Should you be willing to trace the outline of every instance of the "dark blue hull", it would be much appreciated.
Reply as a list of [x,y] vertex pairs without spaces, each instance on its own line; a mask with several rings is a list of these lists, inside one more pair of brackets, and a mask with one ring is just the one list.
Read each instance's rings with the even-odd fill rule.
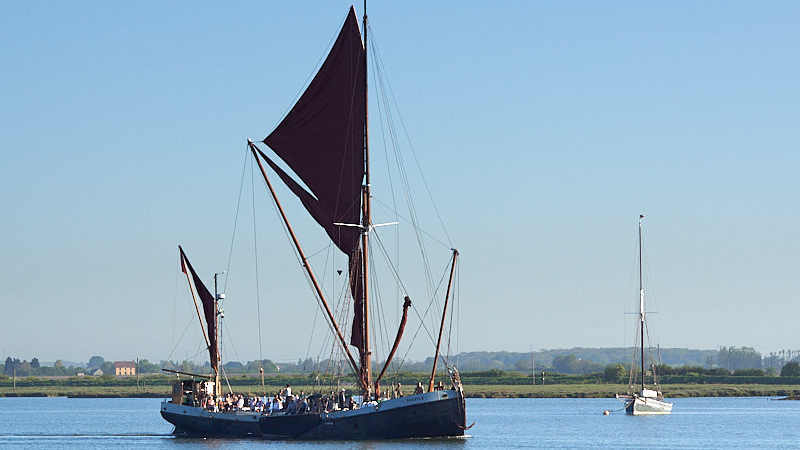
[[344,417],[337,417],[314,415],[280,416],[265,416],[260,419],[260,428],[263,437],[277,439],[328,440],[356,440],[464,436],[466,419],[463,397],[459,396],[447,399],[395,408],[383,411],[379,410],[372,412]]
[[161,406],[161,416],[175,426],[175,433],[192,436],[215,437],[254,437],[268,439],[331,440],[395,439],[437,437],[463,436],[466,429],[466,413],[463,394],[458,391],[437,391],[363,406],[359,409],[322,414],[264,415],[252,413],[211,413],[196,407],[178,405],[164,401]]
[[214,417],[199,416],[168,412],[162,410],[161,414],[163,418],[175,426],[175,434],[180,434],[193,436],[212,437],[260,437],[261,435],[257,420],[240,420],[237,418],[224,418],[222,413]]
[[264,415],[249,413],[211,413],[195,407],[177,405],[167,402],[162,403],[161,414],[163,418],[174,425],[176,434],[207,437],[254,437],[268,439],[329,440],[364,440],[462,436],[466,429],[466,414],[463,394],[457,391],[437,391],[383,402],[379,404],[366,405],[359,409],[322,414]]

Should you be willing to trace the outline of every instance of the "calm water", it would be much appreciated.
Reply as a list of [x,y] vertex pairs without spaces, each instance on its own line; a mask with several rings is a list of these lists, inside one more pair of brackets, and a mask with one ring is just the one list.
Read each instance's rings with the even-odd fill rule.
[[466,439],[393,441],[389,442],[335,442],[317,443],[246,440],[210,440],[175,438],[170,435],[172,427],[162,420],[158,412],[160,399],[0,398],[0,448],[125,448],[129,447],[182,449],[197,448],[247,448],[258,446],[305,448],[335,447],[372,449],[421,447],[463,449],[486,448],[584,448],[800,448],[800,401],[771,401],[766,398],[710,398],[676,399],[672,416],[652,417],[629,417],[619,410],[610,416],[602,416],[603,409],[618,409],[621,404],[613,399],[468,399],[468,422],[477,422]]

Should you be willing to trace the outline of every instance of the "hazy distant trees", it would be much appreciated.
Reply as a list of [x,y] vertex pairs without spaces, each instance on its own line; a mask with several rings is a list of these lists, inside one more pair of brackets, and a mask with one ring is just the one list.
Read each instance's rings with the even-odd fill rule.
[[661,376],[667,375],[688,376],[698,376],[702,375],[719,376],[729,376],[731,372],[724,368],[707,368],[699,366],[671,366],[662,364],[656,366],[656,373]]
[[104,361],[100,367],[99,367],[102,371],[104,375],[114,375],[115,373],[115,368],[113,362],[109,361]]
[[227,373],[237,373],[242,372],[243,368],[244,370],[244,366],[241,362],[235,361],[230,361],[224,364],[223,363],[223,367]]
[[16,365],[20,363],[19,359],[13,358],[12,359],[10,356],[6,358],[4,368],[4,374],[9,375],[11,375],[16,367]]
[[143,359],[138,361],[137,369],[137,373],[143,373],[141,374],[150,373],[159,373],[161,368],[158,364],[151,363],[148,359]]
[[[607,367],[621,364],[627,367],[631,362],[631,348],[591,348],[578,347],[570,349],[541,350],[530,352],[466,352],[453,355],[449,358],[463,373],[490,370],[515,371],[530,374],[533,357],[537,373],[542,370],[567,374],[596,374],[600,377],[614,378],[613,371]],[[657,367],[656,373],[660,375],[717,375],[721,376],[750,374],[757,377],[759,373],[757,369],[763,369],[766,374],[777,375],[787,362],[800,362],[800,351],[782,350],[764,356],[750,347],[729,346],[714,350],[697,350],[674,348],[663,348],[659,351],[663,364]],[[0,372],[9,376],[16,370],[17,376],[69,376],[81,372],[90,374],[99,368],[105,373],[114,375],[113,362],[105,360],[103,356],[93,354],[83,368],[71,363],[59,361],[55,364],[42,365],[38,358],[32,358],[29,362],[9,356],[0,368]],[[267,359],[246,361],[225,361],[226,373],[247,374],[257,374],[262,366],[265,373],[334,373],[347,370],[345,361],[337,360],[302,358],[293,361],[277,364]],[[211,370],[209,361],[167,361],[151,362],[143,358],[137,365],[137,373],[159,373],[161,368],[166,368],[200,374],[209,374]],[[431,356],[422,361],[394,361],[393,370],[401,366],[405,372],[423,372],[430,371],[433,361]],[[382,361],[376,361],[376,366],[382,366]]]
[[101,368],[105,360],[102,356],[98,356],[97,355],[90,357],[90,358],[87,364],[87,369],[91,371],[91,370],[95,370]]
[[719,350],[717,360],[719,366],[730,371],[745,369],[758,369],[762,368],[762,355],[751,347],[734,347],[736,346],[726,347],[722,346]]
[[765,376],[766,374],[763,369],[757,369],[751,368],[749,369],[738,369],[733,371],[732,376]]
[[577,358],[573,353],[568,355],[561,355],[553,358],[552,366],[556,372],[566,374],[586,374],[599,372],[603,370],[603,366],[594,362]]
[[618,363],[616,364],[610,364],[606,366],[603,373],[603,377],[604,381],[612,383],[623,383],[628,374],[626,369],[624,365]]
[[27,361],[22,361],[18,358],[7,357],[5,361],[4,370],[4,374],[11,376],[13,375],[20,376],[26,376],[30,375],[32,371],[31,364]]
[[248,373],[259,373],[259,369],[263,367],[265,373],[274,373],[278,372],[278,367],[275,363],[270,360],[264,359],[266,360],[257,360],[249,361],[245,366],[244,370]]
[[781,370],[780,375],[783,377],[795,377],[800,376],[800,364],[796,362],[790,362],[785,364]]

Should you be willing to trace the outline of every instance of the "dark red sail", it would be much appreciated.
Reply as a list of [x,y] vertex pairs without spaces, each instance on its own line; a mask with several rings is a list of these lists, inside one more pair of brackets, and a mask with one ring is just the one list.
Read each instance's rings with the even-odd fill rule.
[[[298,101],[279,125],[263,142],[275,151],[301,179],[319,201],[321,208],[331,215],[335,222],[346,223],[359,223],[361,208],[361,189],[365,170],[364,151],[365,96],[363,59],[365,55],[354,9],[351,8],[346,20],[328,56],[318,72]],[[348,255],[354,247],[353,242],[334,242]]]
[[261,155],[302,202],[311,215],[325,230],[336,246],[350,258],[351,287],[356,314],[350,343],[361,349],[362,329],[360,310],[363,309],[362,270],[359,256],[360,228],[333,224],[361,224],[362,187],[365,170],[364,132],[366,117],[365,54],[355,10],[351,7],[343,26],[325,61],[295,105],[272,133],[263,140],[297,175],[308,188],[304,188],[262,154]]
[[181,260],[181,268],[183,273],[187,273],[187,267],[197,293],[201,300],[208,331],[210,364],[213,369],[216,373],[218,361],[216,353],[217,344],[216,337],[215,305],[214,297],[205,286],[200,278],[195,271],[182,249],[179,245]]

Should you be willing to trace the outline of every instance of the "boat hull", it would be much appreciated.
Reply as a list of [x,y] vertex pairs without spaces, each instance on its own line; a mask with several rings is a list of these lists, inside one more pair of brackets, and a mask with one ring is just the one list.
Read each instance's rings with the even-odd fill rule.
[[210,412],[198,407],[179,405],[166,401],[162,403],[160,412],[163,418],[175,426],[174,434],[208,437],[260,437],[258,421],[261,416],[257,413],[218,413]]
[[463,436],[466,429],[465,404],[463,394],[455,390],[442,390],[385,401],[378,404],[366,405],[358,409],[320,414],[305,414],[287,415],[283,414],[263,415],[256,413],[213,413],[197,407],[178,405],[166,401],[161,404],[161,416],[174,425],[176,434],[209,437],[258,437],[266,439],[331,440],[398,439],[408,438],[445,437]]
[[646,415],[662,415],[671,414],[673,404],[652,398],[635,396],[626,403],[626,414],[635,416]]
[[262,417],[260,423],[261,433],[264,438],[280,439],[331,440],[395,439],[433,437],[455,437],[464,435],[466,421],[464,399],[457,391],[437,391],[385,401],[377,405],[368,405],[356,410],[317,415],[273,416]]

